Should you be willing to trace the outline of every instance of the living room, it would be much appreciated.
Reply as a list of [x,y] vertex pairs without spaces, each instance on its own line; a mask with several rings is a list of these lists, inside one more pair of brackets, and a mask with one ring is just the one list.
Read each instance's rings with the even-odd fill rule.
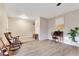
[[[78,51],[79,51],[79,48],[78,50],[77,53],[75,53],[73,52],[73,53],[71,53],[72,51],[75,51],[75,49],[78,47],[79,47],[79,40],[78,39],[79,37],[78,37],[78,33],[77,33],[77,36],[75,37],[75,41],[77,41],[77,42],[74,42],[73,39],[69,38],[68,32],[69,33],[70,30],[73,29],[77,27],[78,28],[79,27],[79,23],[78,22],[79,20],[78,19],[79,19],[79,4],[78,3],[57,3],[57,4],[56,3],[35,3],[33,4],[33,3],[29,3],[29,4],[28,3],[19,3],[18,5],[17,3],[14,3],[15,4],[11,3],[9,4],[10,3],[0,4],[0,27],[1,29],[0,29],[0,35],[1,37],[0,38],[1,38],[1,40],[4,42],[5,45],[8,45],[10,43],[7,40],[5,36],[4,33],[6,33],[6,32],[11,32],[12,33],[12,36],[19,36],[19,39],[22,42],[22,45],[21,48],[19,49],[19,51],[17,50],[17,53],[15,52],[14,56],[17,56],[17,55],[20,56],[21,55],[22,56],[23,55],[23,56],[33,55],[36,56],[37,54],[38,56],[41,55],[42,56],[42,55],[47,55],[47,56],[50,56],[50,55],[79,55]],[[61,42],[59,41],[59,43],[55,43],[55,42],[54,43],[52,37],[51,33],[59,30],[63,32],[63,38]],[[65,48],[68,48],[68,46],[70,47],[71,46],[71,47],[73,46],[76,47],[76,48],[73,48],[74,50],[71,51],[70,54],[65,54],[66,52],[63,53],[61,52],[59,53],[59,52],[57,52],[57,51],[60,51],[62,47],[64,51]],[[52,51],[52,49],[50,50],[50,46],[52,48],[54,46],[54,48],[56,49],[56,48],[59,48],[59,50],[56,51],[57,53],[56,54],[53,54],[53,53],[56,53],[53,51],[53,52],[51,52]],[[35,37],[33,38],[33,35],[38,34],[38,36],[36,40]],[[41,48],[43,48],[46,49],[47,52],[45,53],[45,50],[41,50]],[[56,47],[56,44],[58,44],[59,46]],[[0,43],[0,45],[2,45],[2,43]],[[60,45],[60,43],[62,44],[62,46]],[[71,50],[67,50],[67,52]],[[32,50],[32,49],[35,49],[35,50]],[[25,53],[25,51],[28,51]],[[59,48],[61,46],[61,48]],[[39,52],[39,50],[41,51]],[[63,46],[64,46],[64,49]],[[60,11],[62,11],[60,12]],[[74,36],[76,36],[74,35]],[[51,44],[53,44],[51,45]],[[37,49],[37,48],[39,48]],[[70,48],[70,49],[72,49]],[[36,51],[38,51],[36,52]],[[12,53],[14,53],[12,52]],[[58,6],[57,5],[58,5]],[[64,44],[64,45],[63,45]],[[66,46],[67,45],[67,46]],[[65,47],[66,46],[66,47]],[[47,49],[46,48],[47,48]],[[23,51],[24,50],[24,51]],[[33,52],[33,53],[32,53]],[[51,53],[50,52],[51,52]]]

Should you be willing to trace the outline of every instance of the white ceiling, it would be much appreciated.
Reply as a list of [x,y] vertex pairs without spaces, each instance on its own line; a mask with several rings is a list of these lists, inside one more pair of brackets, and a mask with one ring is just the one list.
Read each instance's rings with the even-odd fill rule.
[[56,3],[6,3],[5,6],[5,8],[9,17],[17,17],[21,15],[25,15],[29,17],[30,19],[34,19],[40,16],[43,17],[49,18],[60,15],[67,12],[74,10],[79,9],[79,4],[77,3],[68,3],[70,4],[66,3],[62,3],[60,6],[56,6]]

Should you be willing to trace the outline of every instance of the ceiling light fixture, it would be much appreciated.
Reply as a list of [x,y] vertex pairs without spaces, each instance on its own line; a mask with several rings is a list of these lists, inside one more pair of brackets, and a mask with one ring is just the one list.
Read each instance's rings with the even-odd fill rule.
[[57,3],[57,6],[60,6],[61,4],[62,3]]
[[29,19],[28,16],[24,15],[20,15],[22,16],[19,16],[19,18],[24,19]]

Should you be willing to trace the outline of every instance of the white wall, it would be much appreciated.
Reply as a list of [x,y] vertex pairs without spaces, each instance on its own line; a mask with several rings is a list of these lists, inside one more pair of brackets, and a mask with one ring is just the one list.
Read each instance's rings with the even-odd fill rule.
[[36,20],[35,18],[35,33],[39,35],[38,37],[40,40],[40,18],[39,16]]
[[9,18],[8,23],[8,31],[11,31],[13,35],[17,35],[21,36],[32,37],[33,33],[35,30],[34,31],[35,26],[32,24],[35,22],[24,19],[11,18]]

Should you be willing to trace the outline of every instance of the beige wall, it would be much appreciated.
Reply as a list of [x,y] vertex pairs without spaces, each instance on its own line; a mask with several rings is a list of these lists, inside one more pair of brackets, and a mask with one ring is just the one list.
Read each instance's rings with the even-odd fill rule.
[[40,40],[48,39],[48,19],[43,17],[40,17]]
[[9,18],[8,23],[8,31],[11,31],[13,35],[17,35],[21,36],[32,37],[33,31],[34,33],[34,28],[35,28],[33,24],[35,22],[24,19],[11,18]]
[[71,28],[77,27],[78,26],[79,28],[79,10],[76,10],[72,12],[64,15],[65,19],[65,29],[67,30]]
[[51,32],[54,32],[55,30],[55,22],[54,18],[52,18],[48,20],[48,39],[52,40]]
[[39,40],[49,39],[48,38],[48,19],[43,17],[40,17],[36,19],[35,22],[35,33],[39,34]]
[[7,43],[7,41],[4,35],[5,34],[3,33],[8,31],[8,18],[3,4],[0,4],[0,37],[2,37],[2,39],[6,45]]

